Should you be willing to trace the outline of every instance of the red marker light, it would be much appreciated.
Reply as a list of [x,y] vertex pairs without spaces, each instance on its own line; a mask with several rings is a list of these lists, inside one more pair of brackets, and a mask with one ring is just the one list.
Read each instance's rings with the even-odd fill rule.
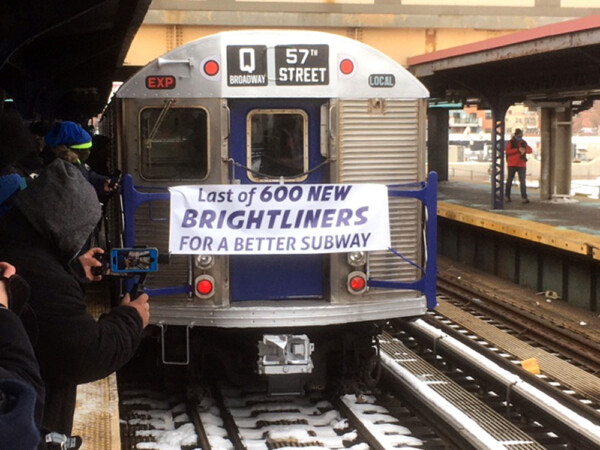
[[207,60],[209,61],[206,61],[203,68],[206,75],[211,76],[215,76],[219,71],[219,65],[216,61],[212,60]]
[[202,279],[204,280],[199,281],[197,285],[197,290],[199,294],[203,295],[207,295],[211,293],[213,289],[213,284],[210,280],[206,279]]
[[359,271],[355,271],[348,274],[347,279],[347,288],[349,293],[355,295],[359,295],[364,293],[367,289],[367,276],[365,272]]
[[350,282],[350,286],[352,290],[357,291],[364,289],[365,285],[365,279],[359,276],[355,276],[351,278]]
[[340,63],[339,67],[342,74],[347,75],[351,74],[354,70],[354,65],[353,61],[347,58],[344,58]]

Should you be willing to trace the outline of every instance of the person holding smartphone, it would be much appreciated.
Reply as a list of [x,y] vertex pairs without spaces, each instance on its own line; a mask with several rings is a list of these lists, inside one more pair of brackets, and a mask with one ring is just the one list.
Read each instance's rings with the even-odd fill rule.
[[55,159],[28,188],[17,195],[10,210],[0,222],[0,260],[9,261],[32,288],[29,303],[37,318],[37,332],[39,336],[34,346],[46,390],[42,427],[46,436],[58,433],[69,436],[71,432],[76,401],[77,385],[104,378],[124,365],[134,354],[140,342],[143,330],[149,323],[148,295],[142,294],[131,300],[127,294],[121,304],[96,320],[87,311],[85,292],[80,279],[72,270],[72,262],[91,252],[82,249],[101,216],[101,208],[93,188],[74,165],[61,159]]
[[62,122],[57,122],[50,130],[45,137],[45,143],[51,153],[56,157],[70,162],[76,166],[84,177],[94,188],[97,194],[98,199],[103,203],[107,201],[111,193],[118,189],[120,178],[120,172],[111,177],[98,173],[91,168],[87,163],[93,149],[93,140],[89,133],[77,124],[71,121],[66,121]]

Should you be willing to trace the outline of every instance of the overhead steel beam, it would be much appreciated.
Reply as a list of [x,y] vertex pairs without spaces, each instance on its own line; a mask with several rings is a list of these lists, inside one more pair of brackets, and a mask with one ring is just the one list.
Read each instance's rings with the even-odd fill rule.
[[515,60],[529,56],[564,50],[570,50],[598,44],[600,40],[600,15],[595,17],[582,19],[586,21],[581,26],[588,26],[590,29],[575,29],[571,22],[554,24],[550,26],[537,28],[503,36],[488,40],[455,47],[430,54],[426,54],[409,58],[408,63],[413,74],[419,78],[431,75],[441,71],[482,65],[508,60]]

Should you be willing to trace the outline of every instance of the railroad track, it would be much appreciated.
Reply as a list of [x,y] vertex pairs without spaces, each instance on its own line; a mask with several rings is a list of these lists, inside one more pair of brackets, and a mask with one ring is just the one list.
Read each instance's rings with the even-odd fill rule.
[[527,339],[560,354],[594,374],[600,373],[600,343],[594,330],[584,333],[581,327],[574,327],[569,321],[563,320],[559,321],[531,308],[527,308],[524,304],[481,288],[473,283],[462,281],[458,282],[456,277],[446,276],[439,274],[437,286],[438,293],[451,303],[465,309],[478,312],[510,328],[522,339]]
[[167,445],[183,449],[273,449],[298,447],[339,449],[348,448],[363,449],[422,448],[423,442],[401,423],[409,418],[412,425],[419,421],[405,409],[404,420],[391,415],[386,407],[379,404],[374,394],[334,396],[332,401],[319,393],[303,396],[269,397],[266,391],[228,388],[224,389],[196,387],[186,389],[186,393],[169,393],[162,389],[134,386],[122,386],[121,391],[122,449],[160,449]]
[[297,447],[318,448],[389,449],[397,448],[452,449],[478,449],[501,448],[522,449],[565,448],[598,448],[600,441],[599,414],[577,401],[565,401],[561,393],[543,388],[544,383],[534,377],[528,379],[517,365],[503,367],[482,349],[461,341],[460,337],[451,336],[430,323],[431,319],[402,324],[404,329],[382,335],[380,341],[383,382],[380,390],[366,393],[336,396],[318,391],[302,396],[269,397],[264,389],[192,386],[175,376],[164,377],[168,385],[155,386],[120,383],[121,416],[123,449],[160,449],[164,448],[199,449],[224,448],[253,450]]
[[600,447],[600,413],[525,371],[518,366],[488,350],[474,343],[459,330],[450,335],[439,329],[434,319],[402,323],[402,331],[398,331],[395,337],[384,335],[382,345],[384,372],[388,387],[410,403],[446,441],[456,448],[502,448],[510,442],[519,444],[515,448],[562,448],[595,449]]
[[[199,384],[192,385],[183,377],[164,376],[171,387],[120,384],[121,413],[123,449],[147,449],[180,448],[185,450],[219,448],[229,449],[320,448],[387,449],[397,448],[450,449],[508,448],[513,449],[569,448],[584,449],[600,448],[600,383],[587,366],[575,367],[554,354],[547,357],[542,355],[543,350],[534,349],[543,369],[552,358],[559,360],[558,370],[569,375],[559,383],[543,375],[535,376],[521,368],[519,359],[488,339],[486,327],[498,333],[496,320],[475,318],[454,305],[471,304],[464,299],[447,301],[448,290],[439,308],[452,315],[451,320],[435,310],[414,323],[402,321],[379,338],[383,378],[379,390],[340,396],[319,391],[298,397],[270,397],[261,389],[208,388]],[[499,332],[518,342],[520,350],[530,345],[519,340],[525,335],[532,342],[532,337],[521,329],[519,333],[512,331]],[[592,380],[587,390],[565,391],[583,380]],[[483,323],[485,328],[474,327],[475,321]],[[476,297],[482,304],[482,292],[476,292]],[[582,365],[583,358],[577,358],[577,364]],[[569,378],[577,379],[578,383],[570,383]]]
[[[545,379],[547,383],[566,392],[575,400],[600,411],[600,380],[597,375],[596,355],[591,359],[587,357],[600,345],[598,331],[587,327],[578,328],[573,325],[573,320],[563,320],[554,316],[548,319],[542,311],[531,311],[527,304],[516,300],[506,299],[506,295],[489,294],[488,290],[463,281],[445,279],[438,290],[441,294],[437,309],[426,316],[428,320],[435,320],[443,330],[451,334],[455,332],[451,328],[463,328],[463,334],[470,333],[475,346],[487,346],[511,361],[511,365],[520,365],[522,361],[533,358],[538,362],[540,370],[539,378]],[[535,316],[535,320],[530,320],[529,316]],[[521,310],[524,314],[519,318]]]

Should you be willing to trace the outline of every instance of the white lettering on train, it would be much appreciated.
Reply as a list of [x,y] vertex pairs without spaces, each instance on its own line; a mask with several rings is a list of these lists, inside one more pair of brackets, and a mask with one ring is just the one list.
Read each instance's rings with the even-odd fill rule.
[[305,83],[309,84],[312,83],[324,83],[325,81],[326,68],[312,67],[314,68],[306,67],[279,67],[279,76],[278,80],[282,82]]
[[229,75],[229,85],[265,85],[266,75],[262,74],[257,74],[253,75]]

